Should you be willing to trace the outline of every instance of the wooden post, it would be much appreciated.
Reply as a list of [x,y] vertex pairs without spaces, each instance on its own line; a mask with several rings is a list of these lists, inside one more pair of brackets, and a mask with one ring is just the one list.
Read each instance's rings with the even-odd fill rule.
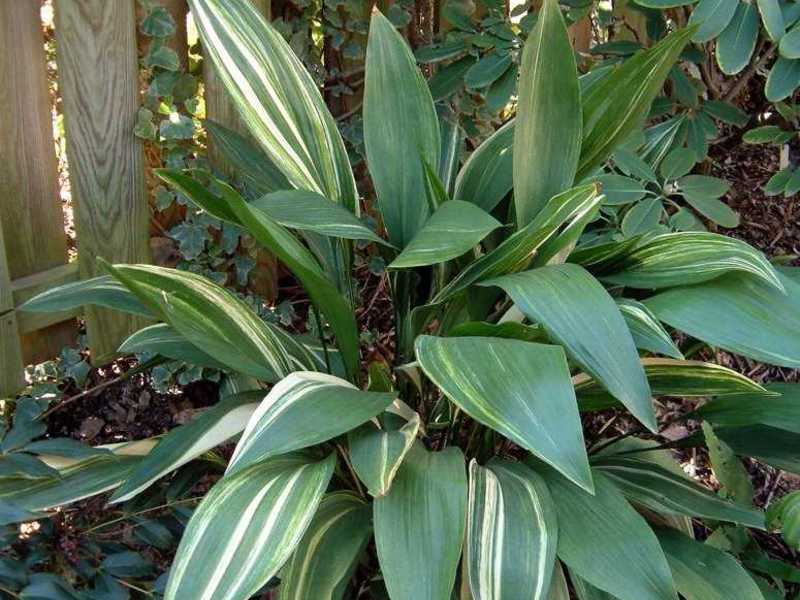
[[[63,98],[68,163],[75,211],[81,278],[97,275],[96,258],[101,257],[111,262],[133,263],[149,261],[148,207],[144,186],[144,159],[142,149],[133,132],[139,101],[139,88],[134,0],[55,0],[58,72]],[[89,343],[95,361],[114,353],[123,338],[142,325],[142,320],[115,312],[87,307],[86,316]]]
[[21,349],[19,332],[16,319],[11,288],[11,284],[2,226],[0,222],[0,398],[11,396],[24,385],[24,367]]
[[[6,233],[4,245],[7,281],[0,281],[6,296],[15,280],[65,265],[68,261],[64,216],[59,195],[57,166],[53,136],[51,106],[48,89],[43,35],[40,13],[41,3],[37,0],[0,0],[0,122],[0,224]],[[6,315],[2,333],[8,345],[12,336],[20,346],[23,363],[41,362],[56,355],[64,345],[75,341],[75,322],[52,324],[46,331],[23,333],[21,338],[11,333]],[[3,303],[3,310],[15,308],[12,300],[11,304]],[[0,369],[6,369],[0,360]]]

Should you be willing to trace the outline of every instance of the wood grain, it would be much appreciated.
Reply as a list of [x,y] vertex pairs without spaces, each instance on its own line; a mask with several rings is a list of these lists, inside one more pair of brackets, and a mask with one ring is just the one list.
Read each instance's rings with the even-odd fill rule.
[[5,247],[2,224],[0,224],[0,398],[12,395],[20,389],[24,381],[23,362],[19,335],[11,290],[11,284]]
[[[144,186],[144,159],[141,145],[132,134],[139,105],[139,91],[134,0],[55,0],[56,32],[59,81],[63,97],[67,150],[75,212],[81,278],[87,278],[97,274],[96,257],[102,257],[111,262],[135,263],[148,261],[148,208]],[[94,360],[114,352],[124,337],[142,325],[142,320],[110,311],[86,308],[87,330]]]

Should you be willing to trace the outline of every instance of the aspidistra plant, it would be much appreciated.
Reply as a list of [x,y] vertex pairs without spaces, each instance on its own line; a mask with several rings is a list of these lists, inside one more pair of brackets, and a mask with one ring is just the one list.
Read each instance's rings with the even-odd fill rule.
[[[317,342],[264,322],[230,292],[192,273],[145,265],[107,265],[105,276],[49,291],[28,303],[27,310],[58,310],[90,303],[146,315],[159,321],[133,335],[120,348],[227,370],[230,394],[197,419],[166,434],[158,443],[129,447],[67,467],[59,478],[4,492],[4,500],[33,513],[113,488],[112,503],[130,500],[179,467],[228,440],[239,438],[226,470],[192,515],[170,572],[166,600],[245,600],[277,576],[282,599],[342,599],[374,537],[375,573],[392,600],[509,599],[568,598],[568,579],[581,599],[668,600],[714,587],[722,598],[763,598],[754,580],[728,553],[692,540],[691,518],[763,529],[765,520],[748,497],[733,503],[689,479],[657,440],[659,426],[653,396],[715,397],[693,416],[712,425],[707,434],[736,453],[780,462],[788,451],[767,447],[776,430],[787,449],[800,434],[796,408],[773,404],[795,420],[776,418],[767,406],[779,395],[718,364],[686,360],[663,324],[712,345],[774,364],[800,367],[800,277],[794,269],[776,269],[757,251],[740,241],[708,233],[672,233],[591,244],[584,235],[605,200],[595,176],[611,154],[640,124],[694,30],[679,30],[583,87],[557,0],[545,0],[523,52],[516,118],[478,148],[462,166],[452,189],[443,175],[456,168],[425,81],[402,37],[379,11],[373,11],[368,41],[364,106],[365,148],[386,240],[358,219],[358,197],[341,138],[314,82],[281,36],[243,0],[189,0],[201,39],[250,130],[252,142],[213,127],[235,164],[266,193],[250,202],[230,185],[195,172],[159,171],[159,176],[216,219],[244,228],[293,272],[333,335]],[[350,285],[352,239],[376,243],[388,259],[397,338],[396,365],[362,365]],[[609,409],[628,410],[640,435],[601,440],[587,448],[580,413]],[[692,435],[682,445],[704,444],[702,436]],[[735,401],[751,398],[739,414]]]

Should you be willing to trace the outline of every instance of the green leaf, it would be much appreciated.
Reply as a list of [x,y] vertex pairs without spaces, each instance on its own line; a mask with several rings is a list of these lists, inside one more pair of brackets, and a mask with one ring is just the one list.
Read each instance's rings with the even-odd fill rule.
[[394,393],[364,392],[345,380],[328,374],[300,371],[291,374],[273,387],[251,417],[229,463],[227,474],[234,474],[254,463],[274,456],[309,447],[336,437],[362,424],[384,410],[395,398]]
[[654,170],[647,162],[633,151],[623,146],[614,151],[612,157],[615,164],[618,168],[628,175],[635,177],[641,180],[650,182],[656,184],[658,183],[658,179]]
[[762,594],[755,582],[747,572],[732,556],[705,543],[700,543],[673,529],[660,529],[657,533],[659,542],[665,553],[674,577],[676,586],[681,595],[688,600],[728,600],[734,598],[738,600],[763,600]]
[[688,175],[679,179],[677,184],[681,192],[688,197],[694,196],[699,197],[719,198],[730,190],[730,183],[718,178],[702,175]]
[[429,216],[424,162],[436,169],[439,161],[440,135],[438,121],[429,89],[405,40],[376,8],[372,14],[366,60],[366,76],[363,107],[364,137],[368,167],[376,190],[379,208],[392,245],[402,249],[415,236]]
[[770,39],[774,42],[778,42],[784,35],[786,25],[780,5],[779,0],[757,0],[757,4],[763,25]]
[[176,26],[174,20],[169,12],[164,8],[160,6],[155,6],[141,22],[139,28],[142,34],[151,37],[165,38],[174,35],[176,30]]
[[717,436],[709,422],[703,422],[701,426],[713,473],[720,485],[719,493],[724,497],[729,498],[738,504],[748,507],[753,507],[754,489],[748,471],[730,447]]
[[532,452],[576,484],[591,491],[592,486],[578,413],[565,356],[559,347],[514,340],[474,337],[442,338],[421,335],[416,342],[416,357],[426,375],[456,404],[470,416]]
[[528,37],[523,53],[518,90],[518,104],[514,138],[514,162],[513,166],[514,198],[518,228],[524,227],[532,221],[552,197],[571,187],[577,170],[581,147],[582,122],[580,93],[574,55],[565,23],[557,0],[544,0],[538,15],[535,28]]
[[507,106],[510,101],[512,96],[516,91],[519,71],[519,67],[514,63],[501,77],[496,80],[489,88],[486,94],[486,107],[490,112],[495,113]]
[[767,363],[794,368],[800,367],[800,284],[781,273],[779,277],[786,291],[782,292],[751,277],[734,274],[693,286],[674,288],[646,300],[645,303],[661,321],[696,338],[734,353],[748,356]]
[[797,449],[800,444],[800,434],[772,427],[761,425],[750,425],[741,427],[721,427],[713,429],[716,435],[732,449],[737,455],[751,457],[766,463],[776,468],[785,470],[795,474],[800,474],[800,460],[797,453]]
[[547,343],[549,338],[540,325],[528,325],[512,321],[507,321],[495,324],[483,321],[468,321],[459,324],[448,331],[447,335],[452,337],[474,336],[511,339],[532,342]]
[[165,594],[165,600],[233,598],[244,599],[253,595],[277,573],[299,543],[315,512],[332,475],[335,462],[332,454],[324,461],[308,464],[294,457],[284,457],[254,464],[235,475],[224,477],[214,485],[194,512],[183,535],[172,566]]
[[291,185],[286,177],[272,161],[266,153],[248,138],[233,130],[211,120],[205,120],[204,125],[210,135],[212,146],[220,152],[231,165],[238,177],[253,197],[259,197],[265,194],[279,190],[288,189]]
[[459,449],[452,447],[440,452],[429,452],[418,442],[412,447],[398,472],[391,489],[387,495],[374,501],[374,522],[377,553],[386,587],[392,600],[449,600],[456,577],[465,529],[467,497],[467,481],[463,454]]
[[419,415],[415,413],[412,419],[397,429],[385,428],[380,428],[371,421],[348,433],[348,444],[350,452],[350,460],[357,475],[366,485],[369,492],[373,497],[382,497],[388,493],[399,468],[415,440],[420,427]]
[[780,56],[775,62],[770,70],[765,87],[765,95],[770,102],[777,102],[783,100],[792,95],[794,91],[800,84],[800,61],[793,59],[788,59]]
[[766,389],[770,394],[754,393],[723,398],[717,398],[701,406],[697,411],[701,417],[718,426],[740,426],[761,424],[800,434],[800,389],[800,385],[788,383],[767,384]]
[[316,192],[358,214],[358,197],[344,142],[314,80],[278,30],[265,20],[248,0],[190,0],[190,6],[203,46],[250,132],[293,187]]
[[616,299],[617,305],[630,331],[637,348],[678,359],[682,359],[683,355],[675,345],[670,335],[661,325],[655,316],[644,304],[634,300],[623,298]]
[[703,110],[715,118],[726,123],[740,127],[745,126],[749,121],[749,115],[733,104],[723,101],[716,100],[706,101],[703,105]]
[[313,232],[328,236],[357,240],[367,240],[383,244],[387,243],[350,211],[314,192],[303,190],[283,190],[270,193],[250,203],[251,206],[263,212],[273,221],[287,228]]
[[664,212],[664,207],[661,198],[657,197],[650,197],[642,200],[632,207],[625,215],[621,224],[621,228],[624,235],[630,238],[646,233],[650,232],[657,227]]
[[602,457],[593,462],[593,470],[603,472],[632,503],[641,505],[660,514],[681,515],[731,522],[749,527],[764,529],[764,514],[753,508],[746,508],[729,502],[690,480],[648,460],[640,460],[633,456],[612,456]]
[[602,279],[612,283],[634,288],[655,289],[704,282],[735,271],[749,274],[780,290],[783,289],[778,273],[761,253],[742,241],[717,234],[702,232],[682,232],[659,235],[649,238],[637,247],[619,257],[610,265],[603,269]]
[[275,254],[278,259],[286,265],[300,281],[317,309],[327,317],[334,332],[349,376],[353,377],[358,370],[359,344],[357,328],[352,308],[336,287],[326,276],[310,251],[297,240],[291,233],[268,217],[265,213],[252,207],[231,187],[220,181],[216,182],[222,196],[215,196],[187,176],[169,170],[155,170],[158,176],[183,192],[190,200],[216,218],[247,229],[256,240]]
[[694,209],[712,221],[725,228],[734,228],[738,226],[740,222],[739,215],[726,204],[719,200],[711,197],[691,196],[687,195],[685,199]]
[[693,9],[688,24],[693,25],[698,24],[698,30],[692,38],[692,42],[706,42],[720,35],[726,28],[734,17],[739,0],[701,0]]
[[629,204],[642,199],[648,194],[643,184],[632,178],[616,174],[605,174],[594,179],[600,184],[602,193],[606,196],[605,205],[620,205]]
[[558,556],[569,568],[595,587],[608,592],[621,600],[673,600],[677,597],[668,564],[655,535],[647,523],[628,503],[622,494],[604,474],[594,470],[595,492],[594,496],[574,486],[552,471],[548,469],[542,472],[550,489],[557,513],[559,530]]
[[543,244],[557,235],[558,229],[567,224],[567,231],[571,224],[581,222],[588,214],[596,212],[602,202],[603,197],[598,195],[595,183],[574,188],[551,199],[543,211],[530,224],[511,235],[496,248],[473,262],[446,285],[435,297],[434,302],[440,302],[486,279],[508,273],[525,267]]
[[800,491],[795,491],[785,495],[771,505],[767,512],[767,517],[769,525],[771,531],[779,530],[784,540],[792,549],[797,550],[800,546]]
[[470,475],[467,514],[467,531],[464,557],[470,587],[474,600],[492,600],[506,598],[531,598],[535,600],[547,600],[555,561],[558,532],[555,509],[547,486],[541,477],[523,464],[494,459],[485,467],[480,467],[474,459],[469,466]]
[[635,3],[644,7],[658,9],[674,8],[675,7],[693,4],[698,0],[636,0]]
[[119,353],[147,353],[156,354],[170,359],[185,362],[196,366],[226,370],[230,367],[213,358],[192,344],[182,335],[165,323],[160,323],[139,330],[124,340],[118,349]]
[[503,225],[475,204],[457,200],[452,200],[443,203],[429,219],[422,228],[387,268],[406,268],[424,266],[441,263],[458,257],[476,246],[487,234]]
[[244,393],[224,400],[192,421],[169,431],[159,442],[130,472],[123,483],[115,492],[110,501],[111,503],[127,501],[146,489],[161,477],[187,463],[242,432],[258,406],[258,401],[265,395],[262,391]]
[[754,144],[768,143],[781,144],[787,141],[794,136],[793,132],[786,131],[775,125],[765,125],[745,132],[742,139],[745,143]]
[[659,171],[664,179],[668,181],[674,180],[682,177],[689,173],[697,162],[695,153],[687,148],[676,148],[667,154],[659,166]]
[[[653,396],[698,397],[727,395],[749,393],[768,393],[765,389],[745,376],[725,367],[711,363],[663,358],[643,358],[642,362]],[[587,375],[579,374],[573,380],[581,410],[601,410],[616,405],[613,397],[597,382]]]
[[371,532],[370,514],[365,502],[350,492],[338,491],[325,496],[320,503],[319,508],[293,555],[281,572],[280,600],[342,600],[348,582],[369,539]]
[[513,158],[514,122],[512,119],[496,131],[470,154],[458,174],[455,185],[454,199],[471,202],[488,212],[492,211],[513,187]]
[[464,76],[464,82],[467,87],[473,89],[486,87],[490,85],[500,78],[510,67],[512,63],[512,58],[511,54],[494,51],[490,51],[470,67],[466,72]]
[[109,275],[103,275],[92,278],[51,288],[35,296],[20,306],[18,310],[33,312],[53,312],[73,310],[84,305],[93,305],[151,318],[154,314],[146,308],[126,287]]
[[753,4],[746,2],[739,2],[734,15],[729,24],[717,39],[716,48],[716,58],[721,71],[727,75],[735,75],[744,69],[748,64],[755,48],[758,37],[760,19],[756,8]]
[[161,316],[192,344],[203,349],[208,355],[232,369],[259,378],[268,378],[275,375],[283,376],[296,369],[297,365],[293,361],[284,342],[284,334],[278,332],[278,328],[263,321],[241,300],[225,289],[194,273],[148,265],[106,265],[105,269],[121,282],[155,313]]
[[795,59],[800,58],[800,25],[795,25],[780,39],[779,50],[781,56],[787,59]]
[[564,346],[571,358],[597,379],[645,425],[652,430],[656,429],[655,414],[646,377],[629,330],[614,301],[594,277],[577,265],[565,264],[544,267],[487,281],[485,285],[496,285],[504,289],[521,311],[530,319],[543,325],[551,339]]
[[469,68],[475,63],[475,57],[469,55],[445,66],[439,68],[433,76],[428,80],[428,83],[433,100],[437,101],[447,98],[458,90],[462,88],[464,75]]
[[672,33],[651,48],[637,54],[626,60],[617,68],[591,87],[583,97],[583,141],[581,149],[581,157],[576,179],[579,181],[604,162],[611,153],[631,135],[645,117],[654,98],[659,94],[672,67],[690,38],[696,32],[696,27],[690,27]]

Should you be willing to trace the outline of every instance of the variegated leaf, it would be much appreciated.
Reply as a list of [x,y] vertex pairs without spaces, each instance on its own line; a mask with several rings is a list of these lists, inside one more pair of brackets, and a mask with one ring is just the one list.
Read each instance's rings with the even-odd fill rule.
[[[379,428],[374,422],[368,422],[347,434],[351,463],[358,476],[365,484],[370,494],[375,497],[381,497],[387,494],[394,478],[404,458],[414,442],[420,427],[420,417],[415,411],[411,420],[394,429]],[[392,419],[384,417],[384,426]]]
[[263,391],[246,392],[224,400],[192,421],[170,431],[159,441],[158,445],[133,468],[123,484],[117,489],[111,499],[111,503],[127,501],[138,494],[160,478],[242,432],[258,406],[258,402],[264,395]]
[[348,582],[370,537],[372,529],[369,506],[357,496],[349,492],[340,491],[325,495],[315,516],[291,558],[281,572],[279,600],[342,600]]
[[439,452],[428,452],[419,442],[413,445],[402,465],[388,494],[374,501],[374,522],[377,553],[381,569],[389,595],[392,600],[449,600],[454,586],[464,537],[467,494],[467,483],[463,453],[457,448],[451,447]]
[[53,312],[73,310],[85,305],[93,305],[98,306],[145,317],[152,317],[153,313],[139,301],[136,296],[118,281],[108,274],[51,288],[35,296],[20,306],[18,310],[33,312]]
[[703,282],[733,271],[748,273],[781,290],[783,286],[775,269],[762,253],[740,240],[726,236],[705,232],[679,232],[664,234],[649,238],[629,252],[615,258],[612,264],[602,267],[602,279],[611,283],[637,288],[655,289]]
[[637,348],[651,352],[664,355],[679,360],[684,357],[673,341],[671,337],[658,320],[645,305],[637,301],[625,298],[617,298],[616,301],[619,309],[630,331]]
[[496,285],[504,289],[522,312],[534,322],[541,323],[552,340],[564,346],[570,357],[596,378],[646,426],[653,431],[657,426],[648,383],[629,330],[614,301],[596,279],[578,265],[564,264],[544,267],[487,281],[484,285]]
[[331,455],[319,463],[308,463],[293,455],[256,463],[232,476],[225,476],[214,485],[194,512],[183,535],[172,566],[164,600],[247,600],[275,575],[297,546],[316,511],[333,472],[335,456]]
[[192,344],[182,335],[166,323],[158,323],[138,330],[125,339],[118,349],[119,353],[148,353],[206,368],[212,368],[222,370],[228,370],[228,366],[210,356]]
[[315,82],[279,32],[259,14],[248,0],[190,0],[190,7],[207,56],[213,62],[217,72],[234,101],[244,122],[255,139],[295,188],[314,191],[358,214],[357,193],[345,146],[334,120],[330,114]]
[[392,393],[365,392],[343,379],[323,373],[299,371],[291,374],[273,387],[252,416],[235,450],[228,467],[228,474],[236,473],[249,465],[267,458],[308,447],[328,440],[353,429],[380,413],[390,405],[396,396]]
[[492,211],[513,187],[512,175],[513,155],[514,121],[510,120],[495,132],[468,156],[456,179],[454,194],[455,199],[471,202],[488,212]]
[[493,459],[484,469],[473,459],[469,468],[470,475],[467,514],[467,531],[465,558],[473,600],[547,600],[555,561],[558,532],[556,516],[548,488],[541,477],[523,464]]

